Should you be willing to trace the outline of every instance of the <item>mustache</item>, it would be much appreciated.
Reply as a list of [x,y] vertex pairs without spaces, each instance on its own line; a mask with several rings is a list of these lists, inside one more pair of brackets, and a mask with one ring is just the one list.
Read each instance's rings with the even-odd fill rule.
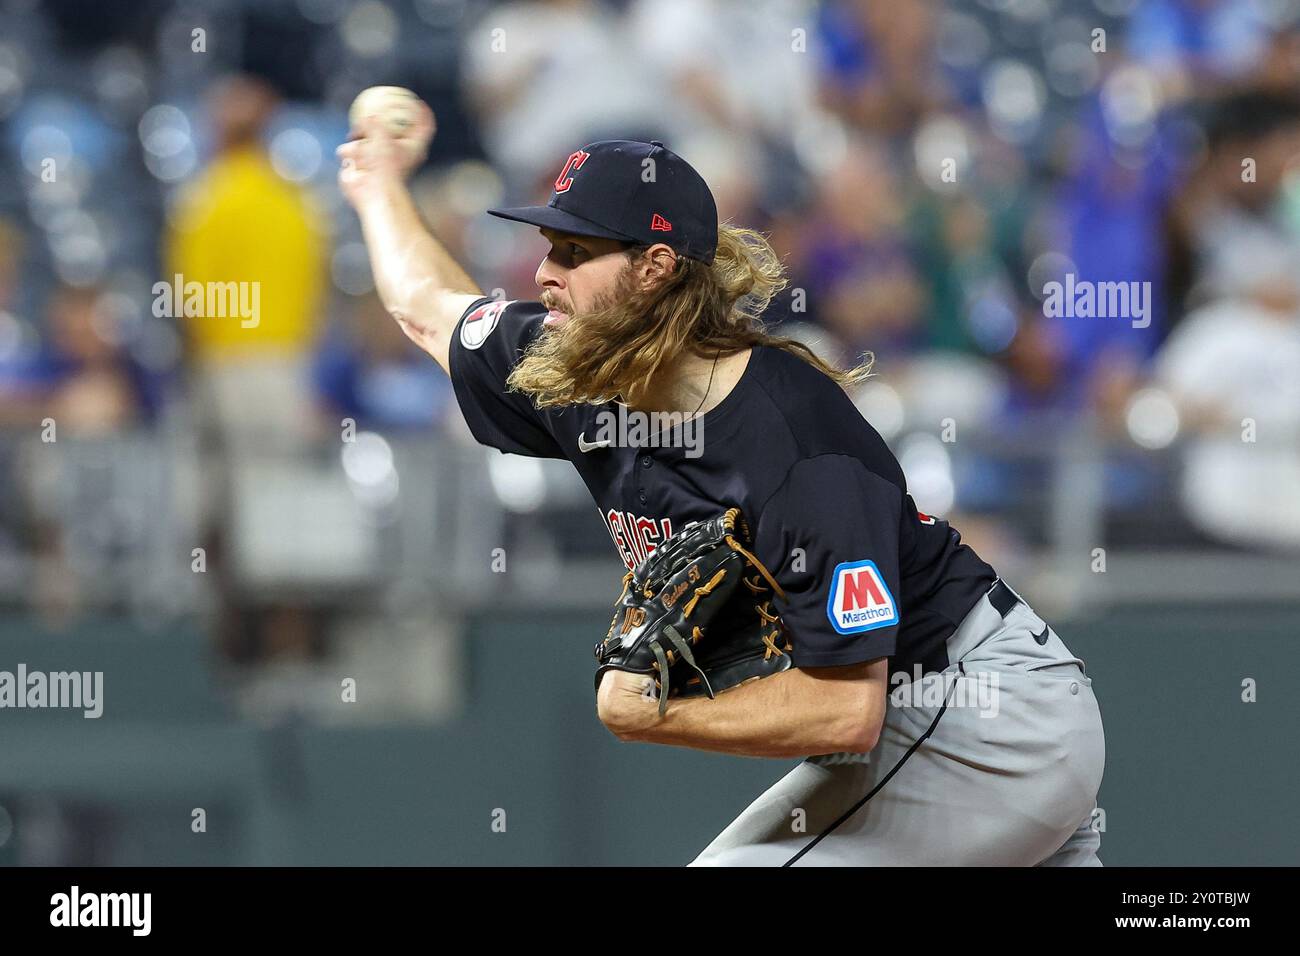
[[557,298],[548,290],[541,294],[540,299],[541,303],[549,310],[561,312],[568,315],[570,310],[562,307]]

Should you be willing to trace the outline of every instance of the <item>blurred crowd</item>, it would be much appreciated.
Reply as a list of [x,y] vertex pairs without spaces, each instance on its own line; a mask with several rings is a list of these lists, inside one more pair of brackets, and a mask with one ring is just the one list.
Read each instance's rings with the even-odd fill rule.
[[[1140,515],[1175,490],[1189,541],[1255,548],[1300,545],[1300,0],[807,0],[557,0],[495,4],[441,0],[303,0],[199,6],[0,1],[0,201],[0,427],[103,436],[182,424],[212,449],[218,499],[237,485],[242,461],[288,459],[349,421],[384,434],[464,433],[445,377],[388,322],[373,293],[358,225],[334,186],[333,147],[346,136],[346,103],[372,83],[409,85],[434,105],[441,133],[413,186],[427,222],[486,289],[529,298],[543,242],[482,214],[491,203],[541,200],[571,149],[600,138],[662,139],[698,167],[714,190],[722,219],[766,230],[788,263],[791,281],[769,318],[842,362],[872,351],[880,374],[860,398],[865,413],[890,441],[953,419],[973,431],[1021,438],[1030,449],[1086,432],[1136,452],[1179,449],[1174,485],[1158,485],[1138,456],[1107,470],[1106,495]],[[923,504],[929,511],[996,509],[1047,481],[1044,470],[992,461]],[[1046,307],[1052,283],[1149,283],[1142,313],[1082,318]],[[221,318],[185,314],[181,282],[253,284],[256,307]],[[12,456],[0,442],[0,553],[22,535]],[[219,551],[224,530],[216,519],[207,531]]]

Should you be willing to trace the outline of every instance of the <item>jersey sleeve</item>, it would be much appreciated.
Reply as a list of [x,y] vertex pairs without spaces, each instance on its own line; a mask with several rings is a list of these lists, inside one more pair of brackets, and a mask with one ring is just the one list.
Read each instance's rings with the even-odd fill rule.
[[855,664],[893,655],[902,615],[898,600],[900,589],[899,531],[904,490],[869,471],[857,458],[835,454],[805,459],[793,465],[784,482],[762,507],[755,532],[755,553],[775,575],[787,595],[774,601],[788,632],[794,666],[811,667]]
[[562,458],[566,457],[547,424],[547,419],[523,393],[507,390],[506,380],[527,346],[541,330],[546,310],[539,302],[504,301],[485,298],[475,301],[460,319],[450,343],[450,375],[458,403],[472,434],[479,443],[510,453],[535,457]]

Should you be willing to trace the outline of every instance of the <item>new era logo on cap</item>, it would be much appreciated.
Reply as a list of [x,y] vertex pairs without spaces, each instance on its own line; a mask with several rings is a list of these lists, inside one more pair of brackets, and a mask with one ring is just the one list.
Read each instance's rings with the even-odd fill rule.
[[487,210],[493,216],[569,233],[620,240],[638,244],[665,243],[681,254],[711,264],[716,250],[718,225],[716,205],[707,184],[695,169],[661,143],[617,140],[591,143],[571,153],[561,165],[548,205]]

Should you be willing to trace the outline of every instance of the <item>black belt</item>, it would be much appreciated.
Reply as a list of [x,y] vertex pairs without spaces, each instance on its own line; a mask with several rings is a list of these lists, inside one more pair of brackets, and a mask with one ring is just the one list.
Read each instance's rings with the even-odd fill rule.
[[1003,618],[1021,601],[999,577],[988,592],[987,596],[991,604]]

